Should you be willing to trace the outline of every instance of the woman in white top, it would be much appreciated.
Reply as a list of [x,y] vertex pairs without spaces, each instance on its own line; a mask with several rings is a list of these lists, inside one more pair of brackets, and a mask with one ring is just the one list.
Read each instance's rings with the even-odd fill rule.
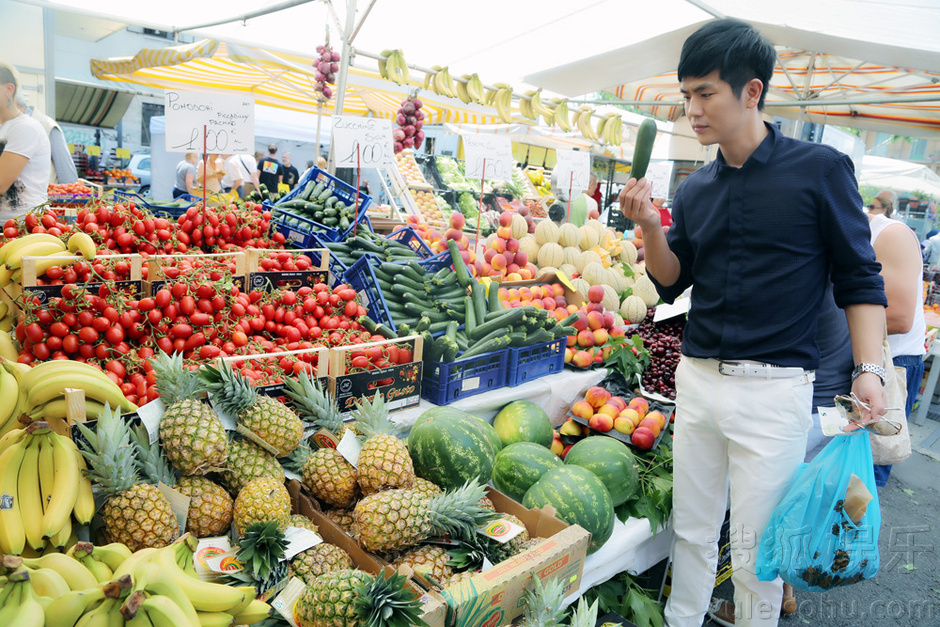
[[208,154],[208,169],[206,169],[205,163],[202,159],[197,163],[195,185],[201,188],[205,182],[206,191],[209,193],[216,193],[222,191],[221,181],[225,175],[225,169],[224,164],[221,158],[218,154]]
[[[868,208],[872,244],[877,260],[881,263],[888,305],[886,312],[888,342],[892,352],[894,366],[906,368],[907,374],[907,392],[906,415],[909,417],[918,393],[924,370],[925,342],[926,327],[923,304],[923,260],[919,241],[916,235],[906,224],[890,218],[896,201],[896,193],[883,191],[877,195]],[[880,487],[885,485],[890,475],[891,466],[875,465],[875,483]]]
[[50,179],[51,151],[49,139],[41,124],[29,116],[22,113],[15,103],[18,86],[18,77],[13,67],[0,61],[0,223],[23,214],[28,210],[47,202],[47,187]]

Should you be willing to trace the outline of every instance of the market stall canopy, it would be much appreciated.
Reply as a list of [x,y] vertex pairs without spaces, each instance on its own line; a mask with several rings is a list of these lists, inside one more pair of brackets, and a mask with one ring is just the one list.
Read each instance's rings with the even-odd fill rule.
[[124,115],[135,94],[131,92],[109,89],[62,80],[56,80],[56,120],[61,123],[68,123],[109,128],[115,128]]
[[859,184],[874,187],[910,193],[921,192],[928,194],[935,199],[940,199],[940,177],[926,166],[895,159],[866,155],[863,159],[861,172],[859,176]]
[[[318,111],[311,58],[212,40],[202,40],[191,44],[157,49],[142,49],[132,57],[92,60],[92,74],[99,79],[166,89],[251,93],[258,104],[313,113]],[[350,68],[343,114],[392,118],[409,90],[382,79],[375,72]],[[491,108],[464,104],[449,98],[428,98],[422,93],[427,123],[485,123],[495,121],[495,113]],[[323,106],[323,113],[330,116],[333,112],[334,97]]]

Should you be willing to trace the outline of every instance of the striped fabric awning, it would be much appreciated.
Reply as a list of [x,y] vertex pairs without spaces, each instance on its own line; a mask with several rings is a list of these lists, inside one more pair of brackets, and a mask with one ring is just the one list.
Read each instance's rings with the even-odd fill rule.
[[[312,59],[306,57],[206,39],[191,44],[159,49],[142,49],[134,56],[91,61],[91,71],[95,78],[164,89],[180,89],[251,93],[258,104],[313,113],[318,113]],[[398,86],[381,78],[374,72],[349,68],[343,114],[393,118],[403,99],[418,86]],[[488,107],[466,105],[458,100],[423,92],[421,96],[428,125],[449,122],[487,124],[498,121],[495,111]],[[323,113],[329,115],[334,113],[335,96],[323,106]]]

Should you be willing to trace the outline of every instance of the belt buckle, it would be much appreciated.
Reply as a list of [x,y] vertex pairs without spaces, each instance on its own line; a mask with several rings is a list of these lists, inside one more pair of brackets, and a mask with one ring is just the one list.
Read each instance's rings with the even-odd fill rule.
[[719,373],[726,376],[735,376],[731,373],[727,373],[722,369],[726,364],[729,366],[739,366],[739,364],[732,362],[719,361],[718,368]]

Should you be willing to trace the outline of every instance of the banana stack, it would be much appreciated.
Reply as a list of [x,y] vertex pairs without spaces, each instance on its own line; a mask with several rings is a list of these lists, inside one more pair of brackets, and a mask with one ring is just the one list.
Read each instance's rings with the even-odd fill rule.
[[455,98],[459,96],[457,88],[448,68],[435,65],[431,67],[435,73],[425,73],[424,88],[429,89],[435,93],[446,97]]
[[[92,238],[85,232],[76,232],[70,236],[67,244],[57,237],[44,233],[30,234],[11,241],[0,248],[0,286],[5,289],[14,284],[21,283],[23,275],[23,260],[28,257],[41,257],[36,264],[36,275],[41,276],[49,268],[55,266],[66,267],[82,259],[92,261],[96,256],[97,246]],[[7,290],[12,298],[18,297],[21,290],[13,291]]]
[[[122,414],[137,411],[137,406],[127,400],[119,386],[100,370],[91,365],[69,360],[52,360],[41,363],[21,373],[18,381],[20,394],[25,400],[22,411],[29,415],[30,419],[51,421],[65,420],[67,416],[67,405],[65,395],[66,388],[77,388],[85,391],[85,413],[90,416],[97,416],[107,403],[112,407],[120,407]],[[0,404],[0,415],[4,411]]]
[[545,120],[547,124],[551,124],[554,116],[554,111],[550,108],[544,105],[541,100],[541,90],[528,90],[525,94],[519,101],[520,112],[522,116],[537,123],[540,116]]
[[484,104],[488,106],[494,106],[497,110],[498,115],[502,122],[507,123],[512,123],[512,112],[511,108],[513,91],[511,85],[504,83],[494,83],[495,89],[487,89],[484,98]]
[[163,549],[145,549],[132,554],[123,545],[113,544],[96,548],[87,543],[79,543],[71,554],[49,553],[33,560],[8,555],[3,558],[0,583],[0,624],[21,627],[50,627],[101,626],[186,627],[244,625],[261,622],[270,615],[270,605],[256,599],[254,587],[233,587],[203,581],[197,577],[193,564],[193,553],[197,540],[186,534],[179,541]]
[[10,359],[7,354],[8,349],[4,348],[4,335],[9,336],[4,332],[0,331],[0,371],[0,438],[12,431],[23,427],[19,420],[23,412],[26,401],[26,396],[20,389],[20,378],[31,369],[28,365],[17,363],[14,359]]
[[406,85],[410,83],[410,72],[402,52],[399,48],[395,50],[383,50],[381,53],[381,58],[378,63],[380,76],[384,79],[393,81],[398,85]]
[[575,122],[579,132],[584,137],[589,140],[596,141],[598,137],[592,125],[592,118],[594,113],[594,109],[588,105],[581,105],[575,115]]
[[486,96],[484,87],[481,80],[475,72],[474,74],[465,74],[461,76],[461,80],[455,80],[458,97],[465,103],[483,104]]
[[552,119],[552,124],[557,126],[564,132],[570,132],[573,128],[569,119],[569,115],[567,99],[552,98],[551,101],[554,105]]
[[618,146],[623,143],[623,122],[621,116],[616,113],[609,113],[598,122],[596,134],[602,139],[605,144],[614,146]]

